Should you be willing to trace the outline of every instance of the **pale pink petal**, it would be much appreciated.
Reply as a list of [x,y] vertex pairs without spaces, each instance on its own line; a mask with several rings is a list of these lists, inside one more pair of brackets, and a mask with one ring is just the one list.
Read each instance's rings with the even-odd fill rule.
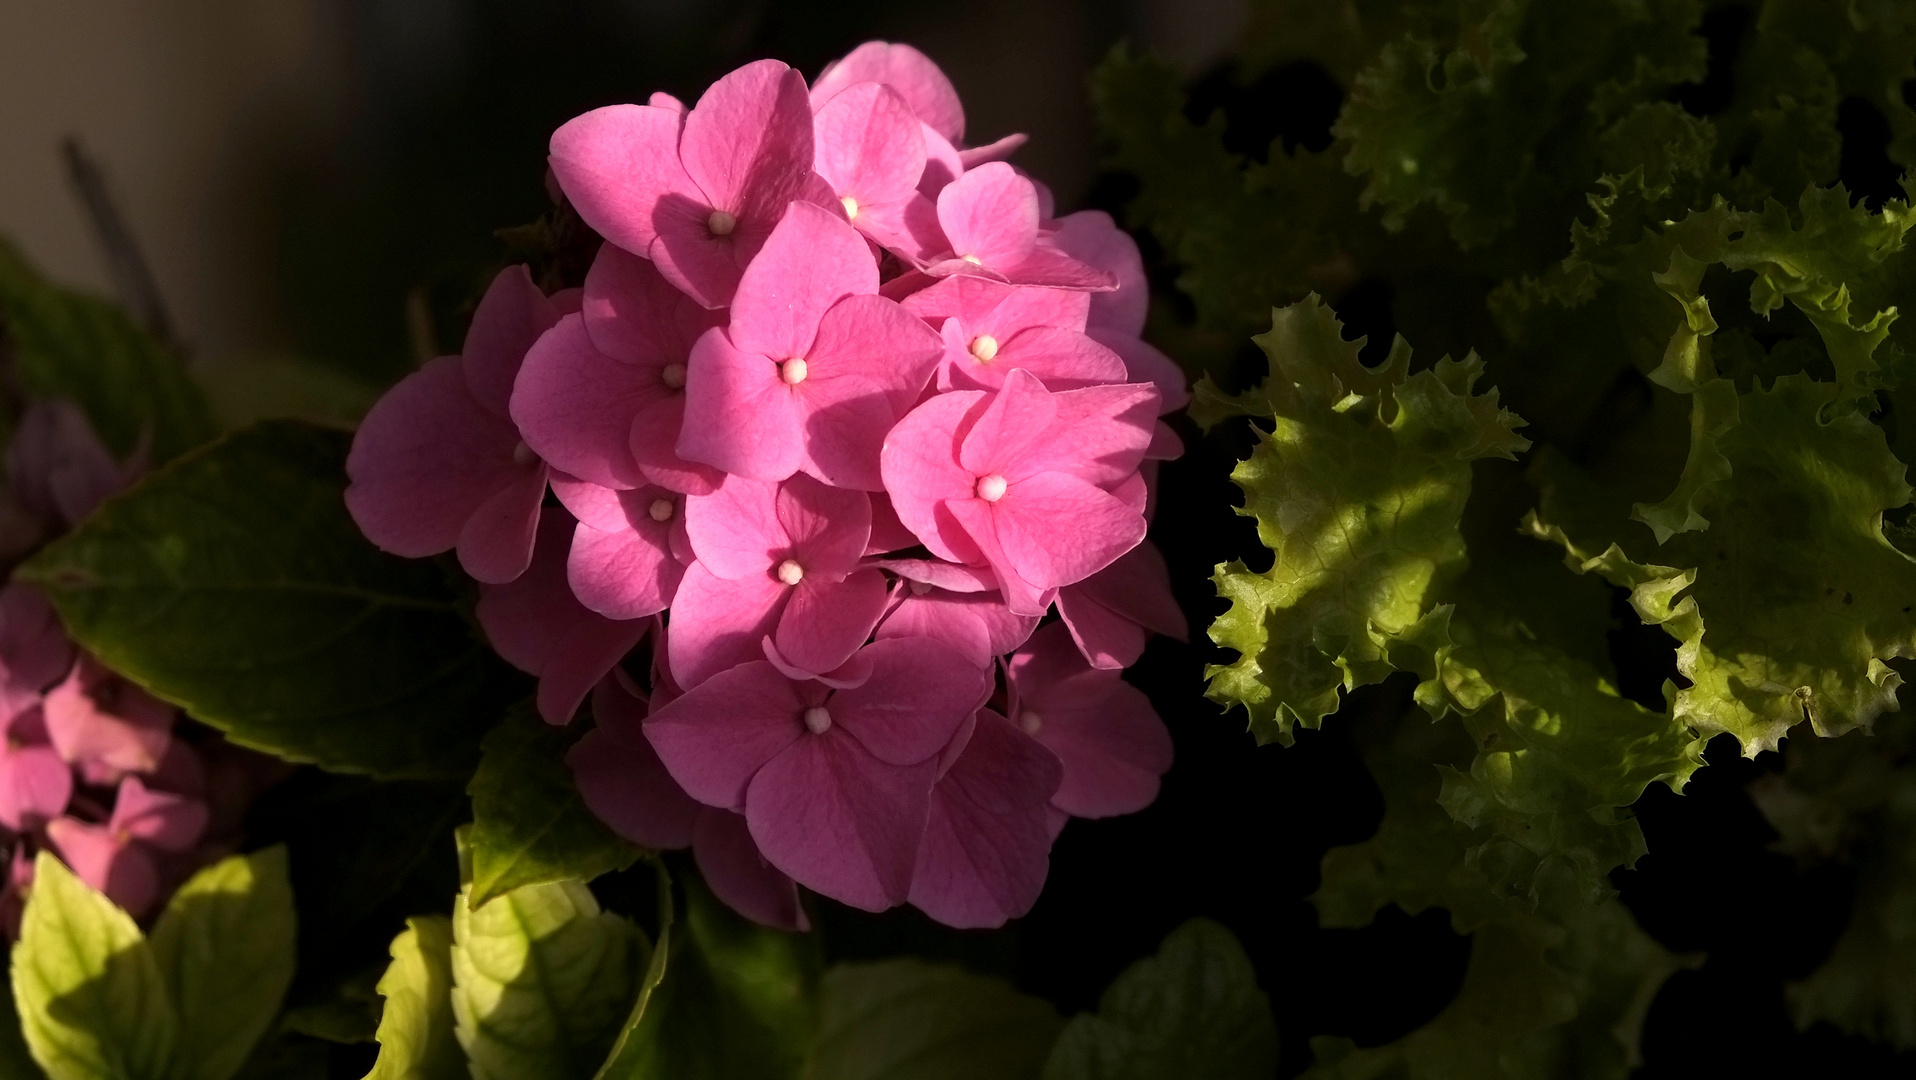
[[616,679],[606,679],[593,689],[593,714],[597,726],[569,750],[566,757],[584,803],[603,822],[623,838],[658,851],[689,847],[700,808],[668,773],[642,728],[646,703],[625,690]]
[[781,380],[778,366],[762,355],[737,349],[722,330],[714,329],[700,339],[694,350],[686,388],[684,424],[676,446],[679,456],[731,473],[769,481],[783,480],[797,470],[802,456],[802,412],[789,386]]
[[772,508],[778,534],[785,538],[789,556],[800,564],[806,581],[839,580],[852,571],[862,556],[870,534],[871,499],[863,492],[830,487],[800,474],[777,487]]
[[671,192],[691,189],[692,183],[681,167],[679,149],[682,114],[674,109],[632,105],[616,105],[593,110],[564,123],[551,137],[549,164],[567,198],[584,221],[613,244],[635,253],[646,253],[656,238],[655,212],[660,199]]
[[815,168],[841,199],[851,199],[854,224],[858,219],[856,208],[903,199],[914,192],[926,160],[920,123],[899,93],[879,83],[869,82],[853,86],[835,96],[814,114]]
[[1059,408],[1057,396],[1048,391],[1036,377],[1026,372],[1014,370],[1005,376],[1002,386],[965,433],[958,460],[974,478],[994,474],[1013,479],[1028,471],[1028,451],[1043,440],[1068,443],[1077,433],[1053,431]]
[[900,521],[935,554],[952,562],[964,562],[941,537],[934,510],[944,500],[972,498],[977,477],[959,464],[959,433],[974,410],[982,411],[991,396],[975,390],[936,395],[907,414],[887,435],[881,453],[881,476]]
[[528,350],[560,317],[552,302],[535,285],[525,264],[515,264],[499,272],[477,304],[461,351],[462,370],[474,400],[496,416],[506,416],[516,377]]
[[867,911],[881,911],[906,900],[926,816],[928,793],[935,776],[936,761],[903,767],[888,765],[871,755],[856,739],[835,726],[821,735],[806,734],[757,771],[750,784],[744,808],[752,836],[769,862],[798,882],[830,898]]
[[1142,541],[1147,527],[1141,515],[1120,499],[1080,479],[1061,473],[1043,473],[1012,482],[1003,498],[990,508],[996,535],[1009,563],[1023,579],[1041,587],[1063,586],[1080,581],[1104,567]]
[[1003,162],[992,162],[965,173],[938,193],[937,202],[940,223],[958,259],[1001,270],[1019,265],[1032,255],[1037,236],[1039,213],[1037,194],[1031,182]]
[[885,84],[895,90],[907,103],[917,118],[949,140],[956,141],[963,137],[965,122],[961,101],[951,83],[934,62],[910,45],[871,41],[860,46],[842,59],[826,66],[810,91],[812,107],[818,110],[854,84],[870,82]]
[[[1150,382],[1158,388],[1160,396],[1160,413],[1174,412],[1190,403],[1190,394],[1185,375],[1177,363],[1156,348],[1132,335],[1100,327],[1093,327],[1086,332],[1095,340],[1118,353],[1125,363],[1128,375],[1124,382]],[[1079,294],[1096,296],[1109,294]]]
[[728,336],[736,350],[759,355],[761,365],[796,357],[809,358],[821,319],[832,306],[846,296],[877,294],[879,273],[868,245],[851,226],[814,204],[792,202],[741,279],[732,305]]
[[631,488],[645,483],[629,444],[634,414],[663,398],[679,396],[659,382],[657,368],[615,359],[594,347],[581,316],[567,316],[539,340],[526,357],[511,398],[511,416],[529,447],[552,467],[604,487]]
[[1027,912],[1037,899],[1047,874],[1051,840],[1046,803],[1061,783],[1062,767],[1054,755],[994,712],[982,709],[964,751],[932,790],[928,818],[910,893],[910,902],[938,921],[957,928],[996,927]]
[[779,653],[792,667],[811,673],[831,672],[847,661],[868,638],[885,608],[886,588],[883,574],[876,570],[859,570],[836,582],[815,582],[808,577],[790,590],[791,595],[772,636]]
[[706,807],[698,816],[693,843],[694,855],[702,877],[717,897],[740,914],[760,924],[794,932],[810,931],[810,925],[793,880],[771,865],[759,851],[743,814]]
[[481,583],[504,583],[521,575],[530,563],[547,482],[547,467],[534,458],[522,471],[477,508],[461,529],[457,545],[459,561],[468,574]]
[[47,824],[47,835],[50,845],[80,880],[106,896],[137,919],[145,916],[159,898],[159,876],[151,855],[140,846],[115,837],[108,827],[88,824],[69,817],[61,817]]
[[458,357],[439,358],[402,380],[373,406],[359,427],[345,465],[350,482],[344,496],[348,509],[368,539],[385,551],[408,557],[424,557],[454,548],[468,519],[494,494],[522,479],[530,466],[519,459],[519,434],[510,420],[482,408],[470,392]]
[[804,415],[804,461],[806,469],[834,486],[881,490],[880,455],[886,435],[915,402],[932,373],[943,350],[936,334],[892,301],[876,296],[849,297],[826,313],[812,351],[808,377],[792,389]]
[[873,675],[859,687],[836,692],[828,703],[834,725],[849,731],[871,753],[889,764],[904,765],[935,757],[991,692],[993,681],[989,663],[977,663],[949,645],[927,638],[895,638],[871,643],[863,652],[873,663]]
[[799,693],[799,686],[762,659],[721,672],[653,711],[643,730],[672,776],[691,797],[708,806],[736,809],[746,805],[748,786],[762,767],[804,736],[806,730],[801,717],[807,706]]
[[109,826],[114,833],[150,844],[161,850],[176,853],[188,852],[199,842],[205,830],[209,815],[207,805],[199,800],[163,791],[149,790],[137,776],[123,778],[119,786]]
[[68,678],[47,692],[43,710],[48,738],[62,759],[78,768],[85,782],[102,786],[116,785],[127,773],[152,773],[167,754],[176,710],[110,671],[89,655],[82,654]]
[[982,146],[957,151],[959,158],[965,168],[970,169],[989,162],[1006,160],[1028,141],[1028,136],[1021,133],[1014,133]]
[[678,684],[691,689],[726,669],[761,658],[761,639],[774,630],[793,590],[769,574],[760,573],[729,581],[715,576],[700,562],[687,567],[676,592],[670,614],[672,630],[668,640],[670,668]]
[[1091,299],[1091,326],[1135,339],[1143,332],[1148,308],[1149,291],[1141,256],[1135,241],[1102,210],[1086,210],[1061,218],[1051,239],[1054,245],[1067,255],[1101,270],[1112,273],[1117,279],[1116,290],[1094,294]]
[[52,748],[44,746],[24,746],[0,751],[0,824],[19,833],[34,830],[65,811],[73,791],[73,772]]

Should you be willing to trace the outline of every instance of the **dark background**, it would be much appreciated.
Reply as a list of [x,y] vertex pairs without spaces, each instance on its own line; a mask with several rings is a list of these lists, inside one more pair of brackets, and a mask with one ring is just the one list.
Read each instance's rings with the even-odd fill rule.
[[[407,371],[421,348],[456,348],[462,307],[506,252],[491,230],[531,220],[547,208],[541,173],[550,129],[584,109],[665,89],[686,99],[739,62],[772,55],[810,73],[869,37],[912,41],[945,66],[965,99],[973,143],[1021,129],[1035,136],[1017,161],[1054,187],[1062,210],[1097,205],[1121,215],[1127,178],[1099,172],[1084,83],[1092,64],[1123,37],[1166,52],[1191,78],[1195,116],[1223,107],[1237,148],[1326,144],[1340,93],[1321,71],[1293,65],[1242,87],[1222,61],[1243,4],[1073,0],[901,3],[896,0],[592,0],[553,6],[493,0],[348,0],[310,5],[325,35],[326,104],[294,115],[254,100],[233,107],[188,240],[132,162],[148,160],[106,132],[94,141],[130,206],[135,231],[160,238],[152,258],[201,353],[294,354],[376,387]],[[1178,760],[1155,807],[1124,820],[1071,823],[1057,844],[1049,887],[1033,913],[1002,933],[951,933],[906,910],[875,918],[835,908],[822,913],[827,952],[841,959],[913,951],[1004,974],[1070,1012],[1092,1007],[1103,985],[1187,917],[1206,914],[1230,926],[1253,958],[1283,1034],[1283,1075],[1308,1066],[1310,1035],[1343,1034],[1366,1046],[1392,1041],[1435,1015],[1456,989],[1470,950],[1439,910],[1412,917],[1390,907],[1367,930],[1319,930],[1308,903],[1324,850],[1370,836],[1382,805],[1340,717],[1287,748],[1255,747],[1242,722],[1201,697],[1202,665],[1219,657],[1201,638],[1190,645],[1158,640],[1128,677],[1149,692],[1176,737]],[[1778,767],[1773,753],[1748,762],[1720,739],[1682,797],[1655,787],[1638,806],[1651,854],[1614,880],[1646,929],[1672,950],[1707,952],[1705,964],[1672,977],[1652,1008],[1644,1035],[1645,1078],[1754,1070],[1779,1074],[1910,1075],[1916,1062],[1821,1026],[1796,1033],[1783,1006],[1782,985],[1819,965],[1848,917],[1852,881],[1840,866],[1800,874],[1743,791],[1751,780]],[[1227,473],[1249,443],[1241,427],[1205,440],[1186,428],[1190,454],[1165,468],[1156,536],[1195,629],[1217,614],[1208,573],[1224,559],[1266,562],[1248,522],[1224,512],[1237,499]],[[1620,619],[1614,643],[1627,686],[1657,686],[1671,663],[1668,639]],[[1880,191],[1893,179],[1877,131],[1861,120],[1845,129],[1845,178],[1853,190]],[[1352,331],[1390,337],[1389,296],[1349,296],[1341,310]],[[0,226],[23,222],[41,260],[72,267],[73,254],[53,251],[34,207],[4,206]],[[1353,708],[1393,709],[1407,691],[1397,683],[1367,690]],[[0,40],[24,26],[23,0],[0,0]],[[14,110],[53,107],[13,94]],[[1169,289],[1170,267],[1153,265],[1159,289]],[[20,114],[0,110],[0,134]],[[195,237],[227,238],[202,252]]]

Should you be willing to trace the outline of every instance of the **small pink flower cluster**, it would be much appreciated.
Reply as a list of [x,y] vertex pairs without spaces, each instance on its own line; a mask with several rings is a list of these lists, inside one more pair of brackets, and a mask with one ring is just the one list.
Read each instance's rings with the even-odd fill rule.
[[[452,550],[483,589],[477,615],[502,657],[538,677],[541,714],[562,724],[591,693],[596,724],[570,757],[586,801],[615,831],[656,849],[691,847],[714,890],[745,914],[773,925],[802,926],[796,884],[868,911],[909,902],[951,926],[993,926],[1028,910],[1044,883],[1051,843],[1068,817],[1130,813],[1152,802],[1172,754],[1168,734],[1143,695],[1119,678],[1153,632],[1184,635],[1161,556],[1145,539],[1157,462],[1182,451],[1160,416],[1188,400],[1177,366],[1140,340],[1148,295],[1136,245],[1101,212],[1054,217],[1048,191],[1004,161],[1024,137],[963,150],[963,111],[945,75],[913,48],[872,42],[827,68],[813,86],[778,61],[754,62],[718,80],[690,110],[669,96],[587,112],[554,133],[550,167],[567,200],[606,240],[580,289],[543,296],[522,266],[502,272],[478,306],[462,355],[437,359],[396,386],[365,418],[349,459],[348,507],[376,545],[412,557]],[[650,686],[636,682],[621,661],[650,638]]]
[[[6,879],[0,887],[0,934],[15,937],[37,850],[51,849],[84,881],[141,919],[192,873],[232,849],[251,798],[280,775],[278,764],[210,737],[194,745],[175,733],[177,711],[111,671],[68,640],[46,595],[26,584],[0,586],[0,825],[0,844],[7,853]],[[7,497],[0,507],[0,538],[15,553],[68,529],[144,470],[139,455],[126,465],[116,462],[76,405],[56,398],[28,408],[7,451]]]

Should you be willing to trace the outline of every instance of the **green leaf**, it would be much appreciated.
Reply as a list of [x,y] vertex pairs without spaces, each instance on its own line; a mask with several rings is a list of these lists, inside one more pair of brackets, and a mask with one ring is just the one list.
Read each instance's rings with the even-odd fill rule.
[[202,365],[199,372],[214,412],[227,429],[236,429],[267,419],[292,418],[346,425],[356,424],[380,395],[379,388],[336,368],[291,356],[266,356],[228,360],[217,365]]
[[11,980],[27,1046],[50,1080],[165,1080],[180,1031],[164,976],[152,950],[129,915],[76,878],[55,856],[43,850],[36,859],[34,883],[23,917],[20,936],[11,953]]
[[468,787],[475,817],[469,835],[472,865],[472,903],[481,907],[504,893],[523,886],[572,880],[589,881],[604,873],[629,867],[642,851],[610,831],[583,803],[564,755],[572,740],[564,729],[544,723],[528,703],[514,709],[483,741],[481,763]]
[[469,627],[458,590],[433,562],[403,560],[381,553],[362,537],[340,501],[349,435],[290,422],[267,422],[235,434],[172,464],[104,507],[76,531],[50,545],[18,572],[50,592],[71,634],[113,668],[246,746],[336,770],[394,776],[466,776],[475,759],[479,737],[518,682]]
[[45,1074],[34,1060],[25,1040],[19,1011],[16,1005],[10,979],[0,979],[0,1075],[28,1080],[44,1080]]
[[391,963],[376,987],[386,1003],[375,1035],[381,1047],[373,1068],[365,1080],[468,1080],[466,1060],[454,1031],[452,950],[453,930],[451,921],[441,915],[408,919],[408,927],[391,944]]
[[1208,381],[1199,384],[1193,415],[1207,424],[1236,413],[1271,417],[1273,428],[1231,475],[1246,496],[1241,514],[1257,519],[1259,539],[1275,553],[1272,567],[1260,574],[1237,562],[1219,567],[1213,581],[1232,606],[1210,629],[1212,640],[1241,654],[1233,663],[1209,667],[1210,698],[1246,707],[1259,741],[1289,741],[1294,723],[1314,728],[1339,705],[1340,691],[1379,680],[1392,670],[1391,651],[1408,643],[1427,656],[1443,636],[1442,620],[1431,599],[1466,563],[1459,523],[1470,488],[1472,459],[1511,456],[1529,444],[1511,431],[1521,421],[1498,405],[1496,392],[1471,392],[1482,366],[1474,355],[1409,375],[1409,349],[1400,341],[1386,364],[1372,371],[1357,359],[1362,342],[1344,341],[1335,315],[1314,297],[1273,313],[1273,329],[1256,339],[1272,362],[1270,375],[1260,387],[1229,397]]
[[641,932],[623,917],[602,911],[590,891],[579,881],[521,887],[475,910],[470,903],[470,885],[454,903],[452,954],[453,988],[451,998],[456,1034],[466,1053],[474,1080],[571,1080],[592,1075],[608,1054],[638,990],[648,948]]
[[104,440],[123,457],[147,439],[155,461],[165,461],[213,437],[217,432],[208,405],[181,359],[134,324],[124,313],[102,300],[51,285],[38,277],[12,246],[0,240],[0,336],[10,343],[20,388],[31,396],[71,398],[82,407]]
[[819,1031],[814,1074],[834,1080],[1037,1080],[1064,1023],[1048,1002],[1020,993],[1003,981],[970,973],[959,967],[903,958],[874,963],[838,965],[825,972],[819,988]]
[[1279,1039],[1267,995],[1256,985],[1255,972],[1235,937],[1221,925],[1206,919],[1192,919],[1168,935],[1157,954],[1129,966],[1102,995],[1097,1014],[1081,1014],[1068,1022],[1042,1073],[1046,1080],[1155,1080],[1168,1077],[1201,1076],[1215,1080],[1265,1080],[1276,1072]]
[[232,856],[197,873],[176,891],[154,929],[151,944],[180,1022],[173,1076],[178,1080],[230,1080],[272,1023],[295,971],[295,916],[285,848],[275,847],[246,856]]
[[653,987],[626,1022],[616,1048],[599,1074],[599,1080],[722,1080],[744,1076],[774,1080],[800,1077],[815,1030],[814,999],[819,968],[814,938],[768,929],[743,919],[713,897],[696,875],[685,875],[686,910],[683,920],[661,933],[653,963],[665,956],[656,978],[648,973],[647,985]]

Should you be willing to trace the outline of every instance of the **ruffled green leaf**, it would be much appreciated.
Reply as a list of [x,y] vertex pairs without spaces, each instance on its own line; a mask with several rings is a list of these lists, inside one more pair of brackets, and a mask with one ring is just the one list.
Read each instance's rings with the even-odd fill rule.
[[814,1074],[834,1080],[1038,1080],[1064,1022],[1048,1002],[1020,993],[1004,982],[952,966],[902,958],[875,963],[838,965],[825,973],[819,989],[819,1029]]
[[452,962],[453,932],[451,921],[442,915],[407,919],[407,929],[395,938],[390,948],[391,962],[376,988],[385,1001],[376,1036],[381,1048],[367,1080],[469,1080],[466,1058],[455,1035]]
[[1192,919],[1167,936],[1158,953],[1131,965],[1103,992],[1097,1013],[1076,1015],[1065,1027],[1044,1069],[1043,1080],[1155,1080],[1162,1077],[1202,1076],[1212,1080],[1264,1080],[1274,1074],[1278,1058],[1278,1036],[1267,995],[1257,985],[1255,972],[1235,937],[1226,928],[1207,919]]
[[1338,705],[1340,690],[1378,681],[1392,670],[1391,649],[1404,645],[1427,655],[1442,636],[1431,598],[1466,563],[1459,522],[1470,488],[1472,459],[1511,456],[1529,445],[1512,431],[1521,421],[1498,406],[1496,391],[1472,392],[1482,366],[1474,355],[1409,375],[1409,349],[1400,342],[1384,366],[1368,370],[1356,359],[1362,342],[1344,341],[1333,313],[1314,297],[1273,313],[1273,329],[1256,339],[1271,360],[1271,375],[1255,390],[1228,397],[1207,382],[1199,385],[1196,413],[1210,423],[1237,412],[1271,419],[1272,429],[1232,474],[1246,496],[1240,513],[1256,518],[1260,540],[1275,553],[1272,567],[1260,574],[1237,562],[1219,567],[1213,581],[1232,606],[1210,629],[1214,642],[1240,652],[1237,661],[1208,668],[1209,696],[1222,703],[1245,705],[1260,741],[1288,741],[1294,724],[1315,727]]

